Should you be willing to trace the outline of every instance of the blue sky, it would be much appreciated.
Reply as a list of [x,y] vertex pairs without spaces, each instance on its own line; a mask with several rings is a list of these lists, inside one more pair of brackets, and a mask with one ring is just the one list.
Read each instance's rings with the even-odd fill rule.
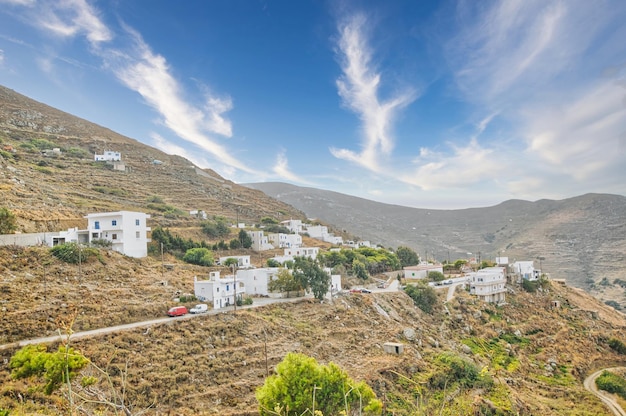
[[320,188],[404,206],[450,209],[493,205],[509,199],[560,199],[595,191],[626,195],[626,3],[622,0],[390,1],[244,0],[137,0],[133,1],[39,0],[0,0],[0,83],[34,99],[99,124],[171,154],[178,154],[237,183],[279,181]]

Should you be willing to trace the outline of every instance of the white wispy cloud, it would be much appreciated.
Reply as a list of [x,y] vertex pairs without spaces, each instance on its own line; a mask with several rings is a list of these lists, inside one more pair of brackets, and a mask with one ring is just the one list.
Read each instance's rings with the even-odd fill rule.
[[393,123],[400,110],[415,100],[417,93],[410,89],[397,94],[386,100],[381,100],[379,96],[381,81],[381,76],[372,60],[372,52],[368,42],[366,31],[367,27],[367,18],[362,14],[356,14],[341,22],[338,27],[339,39],[337,44],[339,59],[343,74],[336,82],[339,94],[345,106],[357,114],[362,121],[362,143],[360,152],[346,149],[330,148],[331,152],[335,157],[351,161],[373,171],[381,171],[380,156],[389,156],[394,148],[394,138],[392,134]]
[[229,97],[222,98],[205,93],[205,103],[201,109],[184,100],[182,87],[172,75],[166,60],[163,56],[154,53],[137,32],[127,27],[127,32],[133,40],[132,50],[128,53],[121,53],[117,51],[104,55],[108,65],[124,85],[137,92],[145,99],[147,104],[156,110],[162,117],[163,124],[183,139],[196,145],[203,150],[210,153],[223,164],[248,172],[255,172],[232,156],[230,151],[210,137],[210,133],[231,137],[232,133],[231,122],[224,118],[223,113],[232,109],[232,103]]
[[[230,172],[234,169],[253,174],[259,173],[234,157],[232,151],[221,145],[213,135],[229,138],[233,135],[232,122],[224,115],[233,108],[232,99],[226,95],[222,96],[212,93],[208,87],[201,85],[200,88],[203,92],[203,103],[196,105],[186,98],[183,86],[173,75],[165,57],[153,51],[138,32],[122,23],[122,32],[117,34],[118,42],[127,46],[113,46],[114,32],[101,19],[99,11],[85,0],[61,0],[56,2],[24,2],[20,4],[29,6],[30,17],[28,22],[41,30],[59,37],[71,37],[84,36],[90,44],[92,53],[103,60],[104,67],[112,71],[122,84],[141,95],[147,104],[161,116],[159,121],[182,139],[190,143],[210,155],[219,163],[223,164],[223,170]],[[180,147],[176,147],[160,139],[161,146],[175,151],[191,160],[201,160],[208,166],[205,158],[191,155]],[[51,69],[50,62],[40,61],[41,68],[48,73]]]
[[295,174],[289,169],[288,160],[285,150],[281,150],[277,155],[275,164],[272,169],[272,170],[279,178],[298,183],[303,184],[310,185],[310,182]]
[[491,179],[499,175],[504,171],[505,167],[493,149],[481,147],[476,139],[472,139],[467,146],[461,146],[448,142],[448,147],[451,153],[436,152],[424,147],[419,156],[412,161],[416,167],[407,174],[401,174],[399,179],[406,183],[417,186],[424,190],[430,190],[448,188],[460,188],[474,184],[478,182]]
[[[462,98],[487,113],[496,112],[499,120],[509,123],[505,138],[511,146],[497,146],[493,140],[503,140],[502,136],[491,137],[479,123],[477,134],[466,139],[471,144],[481,134],[482,149],[497,149],[498,160],[507,160],[514,166],[499,176],[515,194],[533,189],[537,195],[558,193],[558,188],[600,192],[613,186],[606,178],[608,172],[626,172],[624,153],[619,151],[622,135],[626,128],[624,89],[620,87],[621,71],[615,70],[608,77],[605,71],[623,63],[626,47],[623,41],[626,35],[622,22],[626,15],[626,4],[618,1],[604,0],[546,2],[539,0],[511,0],[486,4],[459,2],[456,18],[460,29],[446,46],[448,59]],[[430,162],[421,166],[418,172],[437,183],[452,183],[453,179],[438,165]],[[459,175],[459,183],[465,183],[468,177],[482,178],[471,169],[469,174]],[[487,117],[485,127],[494,117]],[[484,166],[488,173],[492,167]]]
[[39,2],[36,4],[28,4],[37,8],[37,19],[34,23],[42,29],[61,37],[72,37],[80,35],[84,35],[92,46],[96,46],[100,43],[109,41],[113,38],[113,34],[109,28],[103,23],[98,15],[98,11],[84,0],[60,0],[53,2]]
[[606,80],[576,94],[574,100],[556,107],[540,105],[527,109],[524,115],[527,122],[526,139],[528,143],[528,151],[540,158],[543,162],[551,165],[578,180],[583,181],[613,165],[625,163],[624,153],[620,151],[620,140],[626,129],[626,103],[624,99],[626,90],[618,85],[612,80]]

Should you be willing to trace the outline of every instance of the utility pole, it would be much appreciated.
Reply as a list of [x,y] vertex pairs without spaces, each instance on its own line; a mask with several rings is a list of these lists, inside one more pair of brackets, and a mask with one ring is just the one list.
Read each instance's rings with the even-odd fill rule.
[[161,272],[163,282],[164,280],[164,255],[163,242],[160,243],[161,253],[161,260],[162,262],[161,267]]
[[237,308],[237,286],[236,275],[235,271],[236,267],[235,263],[232,263],[231,265],[233,272],[233,276],[234,296],[234,312],[236,312]]

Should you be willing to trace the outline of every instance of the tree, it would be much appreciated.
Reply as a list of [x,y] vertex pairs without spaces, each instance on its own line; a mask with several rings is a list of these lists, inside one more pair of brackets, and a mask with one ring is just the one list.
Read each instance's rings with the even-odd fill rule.
[[434,306],[437,300],[437,295],[434,289],[426,284],[425,282],[421,282],[416,285],[408,285],[405,289],[405,293],[412,298],[416,306],[417,306],[423,311],[427,313],[431,313]]
[[214,264],[214,259],[211,251],[206,248],[194,248],[187,250],[183,257],[183,261],[193,264],[204,266],[210,266]]
[[350,414],[354,411],[366,415],[381,415],[382,405],[372,390],[366,383],[353,381],[346,373],[333,363],[326,365],[320,365],[314,358],[298,353],[288,353],[283,360],[276,368],[276,374],[266,378],[264,385],[256,390],[256,396],[259,403],[259,411],[261,416],[318,414],[317,412],[327,416],[343,414]]
[[239,239],[231,239],[229,243],[229,248],[232,250],[238,249],[242,247]]
[[17,228],[17,223],[15,215],[11,211],[5,207],[0,207],[0,234],[12,234]]
[[304,289],[311,289],[316,299],[322,300],[329,289],[331,279],[330,275],[323,270],[321,268],[313,259],[306,257],[295,257],[294,261],[293,272],[294,279],[299,282]]
[[271,280],[268,284],[268,290],[275,292],[284,292],[299,291],[303,289],[301,282],[297,281],[294,277],[288,270],[283,268],[279,270],[275,278]]
[[397,248],[396,253],[397,256],[400,261],[402,267],[405,267],[419,264],[419,256],[415,251],[407,247],[401,246]]
[[428,279],[429,279],[434,282],[437,282],[442,281],[445,279],[445,275],[442,273],[438,271],[431,271],[429,272],[428,273]]
[[352,274],[362,280],[367,280],[369,276],[368,276],[366,267],[365,266],[360,260],[356,259],[352,262]]
[[215,221],[206,221],[201,224],[202,229],[205,234],[211,238],[222,238],[227,236],[231,233],[229,229],[225,222],[221,220]]
[[238,234],[238,238],[241,244],[241,247],[248,249],[252,247],[253,241],[251,237],[245,230],[241,229]]
[[272,258],[268,259],[267,259],[266,263],[267,267],[280,267],[281,265],[282,264],[278,261]]

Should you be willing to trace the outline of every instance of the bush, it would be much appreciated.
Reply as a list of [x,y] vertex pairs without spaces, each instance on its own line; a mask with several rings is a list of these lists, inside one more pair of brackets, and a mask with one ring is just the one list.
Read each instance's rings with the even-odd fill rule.
[[438,271],[430,271],[428,274],[428,279],[434,282],[436,282],[443,281],[445,278],[444,274]]
[[431,313],[433,308],[437,301],[437,296],[435,290],[431,287],[426,284],[422,283],[417,285],[409,285],[405,288],[405,292],[408,296],[412,298],[416,306],[417,306],[423,311],[427,313]]
[[313,358],[300,353],[288,353],[281,363],[277,365],[275,374],[266,378],[264,385],[256,390],[256,396],[259,403],[259,415],[266,416],[280,414],[287,410],[289,415],[300,415],[318,413],[325,415],[355,414],[358,408],[358,414],[369,415],[380,415],[382,410],[382,403],[376,398],[372,389],[363,382],[356,382],[335,364],[321,365]]
[[15,215],[8,208],[4,207],[0,207],[0,234],[10,234],[14,232],[17,228],[17,221]]
[[620,354],[625,355],[626,355],[626,345],[620,340],[615,338],[611,338],[608,342],[608,345],[614,350]]
[[455,355],[451,353],[444,353],[437,357],[436,362],[440,369],[428,379],[428,383],[433,388],[442,390],[450,388],[454,385],[458,385],[462,388],[487,388],[493,386],[493,380],[487,374],[481,374],[476,365],[468,360]]
[[210,266],[214,264],[214,260],[212,252],[206,248],[194,248],[187,250],[183,257],[183,261],[193,264],[204,266]]
[[60,244],[51,248],[50,251],[53,255],[62,261],[72,264],[85,263],[92,257],[99,257],[99,253],[97,249],[88,247],[83,247],[76,243],[71,242]]
[[600,389],[609,392],[609,393],[616,394],[625,399],[626,399],[626,380],[616,374],[609,372],[605,370],[601,374],[596,380],[596,386]]

